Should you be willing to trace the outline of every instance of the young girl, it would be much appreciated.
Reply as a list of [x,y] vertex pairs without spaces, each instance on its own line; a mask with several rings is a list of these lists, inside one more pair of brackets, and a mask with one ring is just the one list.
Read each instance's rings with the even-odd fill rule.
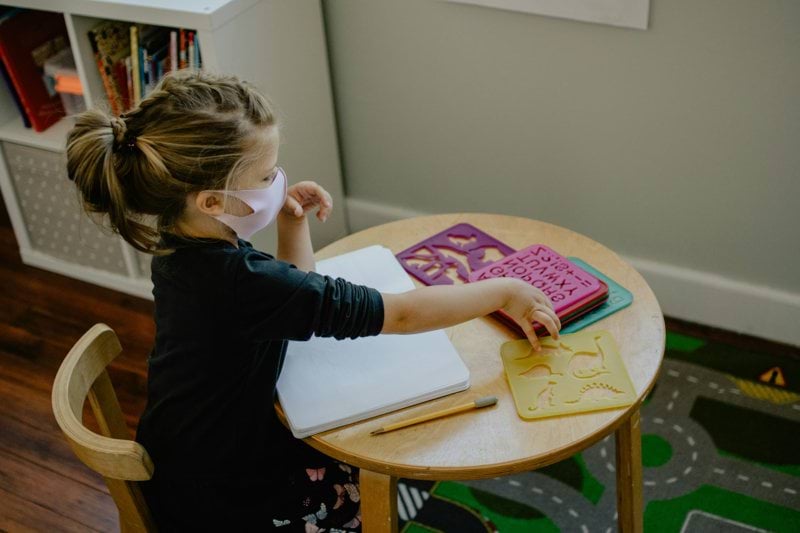
[[[93,110],[80,114],[68,138],[68,176],[79,188],[86,211],[107,214],[111,228],[137,249],[151,254],[156,331],[155,345],[149,359],[147,404],[136,435],[155,462],[154,477],[141,487],[161,531],[230,530],[341,531],[360,530],[358,470],[325,457],[292,436],[277,418],[273,408],[276,383],[289,340],[302,341],[314,335],[340,339],[391,333],[412,333],[448,327],[504,308],[519,323],[535,348],[539,345],[530,323],[540,321],[554,337],[561,327],[548,298],[538,290],[516,279],[497,279],[459,286],[421,288],[401,294],[388,294],[316,273],[306,216],[312,211],[323,222],[333,209],[331,196],[314,181],[302,181],[289,186],[285,172],[278,165],[279,129],[272,104],[249,85],[232,77],[186,72],[169,76],[135,109],[118,118]],[[247,238],[276,220],[279,244],[275,256],[253,249]]]

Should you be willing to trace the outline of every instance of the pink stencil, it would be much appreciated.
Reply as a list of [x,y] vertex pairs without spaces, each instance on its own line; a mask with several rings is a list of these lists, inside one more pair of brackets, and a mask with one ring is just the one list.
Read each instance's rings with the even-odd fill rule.
[[468,280],[473,281],[502,277],[513,277],[521,279],[542,290],[552,301],[554,310],[559,317],[567,315],[591,301],[607,295],[607,287],[595,277],[545,245],[536,244],[516,252],[493,264],[471,273]]
[[[481,269],[513,253],[514,249],[468,223],[461,223],[446,229],[396,254],[397,259],[406,271],[427,285],[455,284],[449,273],[465,283],[469,281],[470,272]],[[487,257],[487,251],[492,254]]]

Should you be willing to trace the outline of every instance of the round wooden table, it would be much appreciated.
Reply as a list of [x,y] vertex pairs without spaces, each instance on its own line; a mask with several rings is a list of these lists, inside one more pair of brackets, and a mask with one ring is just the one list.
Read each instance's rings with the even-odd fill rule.
[[[360,480],[364,532],[397,530],[396,487],[397,477],[445,480],[487,478],[536,469],[569,457],[616,431],[617,499],[620,531],[642,531],[642,474],[639,408],[642,400],[653,386],[662,361],[665,342],[665,323],[656,297],[640,274],[611,250],[585,236],[557,226],[525,218],[486,214],[469,213],[428,216],[397,221],[352,234],[323,248],[315,255],[318,260],[375,244],[382,244],[396,253],[455,224],[468,222],[517,250],[536,243],[546,244],[564,256],[578,256],[628,289],[635,296],[632,305],[589,327],[610,331],[616,339],[638,398],[631,407],[527,421],[518,417],[499,353],[502,343],[521,337],[489,315],[449,328],[446,332],[471,372],[471,389],[403,410],[309,437],[307,442],[325,454],[362,468]],[[489,395],[499,398],[496,407],[478,410],[372,437],[369,432],[377,427]]]

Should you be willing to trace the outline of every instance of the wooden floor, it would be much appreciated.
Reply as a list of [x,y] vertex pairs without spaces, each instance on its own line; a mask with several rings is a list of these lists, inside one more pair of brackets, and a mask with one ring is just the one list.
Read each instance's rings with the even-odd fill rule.
[[22,264],[13,232],[6,217],[0,225],[0,531],[118,531],[116,509],[101,478],[80,463],[69,448],[53,418],[50,400],[51,386],[60,362],[75,341],[93,324],[103,321],[117,332],[124,350],[109,371],[132,432],[144,405],[146,382],[146,359],[154,339],[153,303]]
[[[0,202],[0,313],[0,531],[118,531],[116,509],[101,479],[76,459],[63,438],[53,418],[50,403],[51,386],[59,364],[74,342],[94,323],[103,322],[113,328],[120,338],[124,351],[111,367],[110,374],[132,433],[144,405],[146,378],[146,359],[154,338],[153,303],[22,264],[12,229]],[[786,346],[668,319],[668,329],[724,340],[769,352],[774,350],[786,353]]]

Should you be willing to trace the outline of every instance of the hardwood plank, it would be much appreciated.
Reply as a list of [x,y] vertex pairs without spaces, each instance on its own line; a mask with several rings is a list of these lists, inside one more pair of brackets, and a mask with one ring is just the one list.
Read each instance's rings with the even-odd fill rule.
[[[3,504],[0,508],[0,531],[7,531],[17,533],[31,533],[49,532],[82,533],[91,529],[85,525],[75,521],[68,517],[24,499],[15,494],[0,488],[0,500]],[[112,531],[120,531],[117,526]]]
[[26,423],[10,416],[4,412],[0,412],[0,449],[69,478],[102,492],[108,491],[102,477],[83,464],[74,454],[63,436],[54,432],[52,428],[44,430]]
[[[50,429],[60,434],[60,430],[56,424],[52,413],[51,398],[51,389],[55,371],[43,367],[39,373],[34,369],[29,368],[29,364],[19,358],[6,356],[1,350],[0,353],[3,363],[0,367],[0,394],[4,401],[0,403],[0,412],[4,412],[12,417],[44,430]],[[117,393],[132,436],[146,401],[144,394],[127,391],[119,386]],[[84,420],[87,426],[96,431],[97,429],[87,402],[84,412]]]
[[43,467],[0,449],[0,489],[17,495],[21,498],[55,513],[64,515],[89,528],[101,531],[108,531],[117,528],[116,506],[110,496]]

